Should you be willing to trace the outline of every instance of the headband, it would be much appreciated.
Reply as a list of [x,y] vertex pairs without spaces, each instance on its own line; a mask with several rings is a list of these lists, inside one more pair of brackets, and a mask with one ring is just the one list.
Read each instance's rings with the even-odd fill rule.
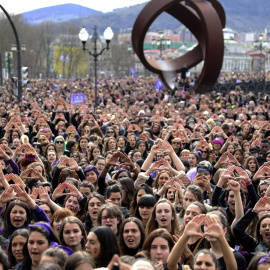
[[257,265],[258,265],[270,260],[270,257],[263,257],[258,261]]
[[26,156],[25,154],[24,158],[33,159],[31,160],[36,160],[36,157],[34,157]]
[[32,225],[29,225],[30,230],[32,227],[39,226],[43,227],[47,232],[50,237],[51,235],[50,228],[52,227],[48,224],[50,223],[38,222],[40,223],[36,223]]
[[94,166],[90,166],[92,167],[87,168],[84,170],[84,174],[85,174],[90,171],[94,171],[97,175],[98,177],[99,173],[96,167]]
[[198,169],[196,170],[201,169],[202,169],[206,171],[210,174],[211,174],[211,170],[208,168],[204,166],[200,166],[196,168]]

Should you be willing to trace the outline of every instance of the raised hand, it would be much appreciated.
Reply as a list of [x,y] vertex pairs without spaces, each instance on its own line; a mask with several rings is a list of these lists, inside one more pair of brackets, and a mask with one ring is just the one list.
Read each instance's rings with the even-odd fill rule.
[[270,167],[265,166],[261,166],[263,167],[260,167],[258,171],[257,171],[253,177],[253,181],[262,180],[270,177]]
[[269,212],[269,208],[270,207],[266,208],[266,204],[269,204],[270,202],[270,198],[268,197],[263,197],[259,199],[259,200],[254,207],[253,210],[254,211],[257,213],[259,213],[259,212],[268,210]]
[[59,184],[54,191],[52,195],[52,198],[54,201],[58,198],[62,196],[67,195],[63,193],[66,187],[66,183],[61,183],[63,184]]
[[205,215],[200,215],[196,216],[189,222],[188,223],[185,227],[184,234],[185,234],[189,237],[196,236],[202,237],[203,235],[200,231],[205,219]]
[[15,199],[17,198],[13,196],[13,187],[9,186],[9,188],[8,186],[0,196],[0,202],[3,204]]
[[69,168],[69,169],[77,171],[79,170],[79,167],[77,163],[74,158],[68,158]]
[[124,163],[124,165],[131,167],[135,165],[134,164],[130,158],[129,159],[128,155],[121,152],[120,153],[120,157]]
[[61,159],[57,166],[59,169],[64,169],[69,161],[69,159],[67,158],[63,158],[65,159]]
[[160,148],[162,145],[162,141],[159,141],[157,145],[153,145],[151,149],[151,153],[157,154],[160,150]]
[[240,190],[240,186],[238,182],[233,180],[230,180],[228,183],[228,189],[229,187],[232,191],[233,189],[233,192],[239,192]]
[[162,147],[165,151],[165,153],[172,154],[174,153],[174,151],[171,145],[168,141],[162,141],[161,144]]
[[83,197],[83,196],[75,186],[67,183],[65,183],[67,188],[69,191],[70,192],[64,195],[68,195],[76,197],[78,200]]
[[117,152],[115,152],[110,158],[107,162],[106,165],[109,166],[113,166],[117,165],[118,162],[121,155],[121,152],[119,151]]
[[204,233],[204,235],[209,237],[213,237],[219,240],[224,234],[220,225],[219,225],[214,217],[207,215],[206,214],[205,221],[205,231],[208,231]]

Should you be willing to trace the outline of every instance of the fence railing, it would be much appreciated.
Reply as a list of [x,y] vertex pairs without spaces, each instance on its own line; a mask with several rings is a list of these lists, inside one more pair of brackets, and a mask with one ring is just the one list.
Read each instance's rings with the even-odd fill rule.
[[218,83],[214,85],[213,90],[219,92],[225,92],[229,91],[234,90],[237,88],[235,87],[240,87],[240,89],[246,93],[248,92],[259,93],[259,92],[270,93],[270,81],[267,81],[263,82],[258,82],[240,83],[228,83],[222,84]]

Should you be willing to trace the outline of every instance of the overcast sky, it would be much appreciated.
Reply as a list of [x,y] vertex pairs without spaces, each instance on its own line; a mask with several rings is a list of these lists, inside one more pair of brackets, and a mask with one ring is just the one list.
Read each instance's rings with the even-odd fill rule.
[[24,1],[18,0],[0,0],[0,3],[7,12],[11,14],[16,13],[21,13],[45,7],[63,4],[71,3],[80,5],[88,7],[99,11],[106,12],[112,11],[113,9],[125,7],[147,2],[149,0],[87,0],[89,1],[83,0],[42,0],[44,1],[38,0],[22,0]]

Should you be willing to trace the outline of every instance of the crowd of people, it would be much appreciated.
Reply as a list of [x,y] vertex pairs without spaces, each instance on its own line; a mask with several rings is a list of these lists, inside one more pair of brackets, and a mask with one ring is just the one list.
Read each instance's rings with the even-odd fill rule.
[[[270,241],[270,99],[266,93],[245,93],[237,87],[229,92],[218,93],[214,91],[199,95],[180,82],[175,82],[175,89],[155,90],[156,77],[139,77],[139,78],[99,79],[97,97],[92,79],[33,80],[25,87],[21,102],[13,93],[11,85],[7,80],[0,93],[1,126],[0,131],[0,245],[0,269],[28,270],[91,269],[102,268],[126,270],[142,269],[157,270],[203,269],[208,270],[240,269],[259,270],[270,268],[269,246]],[[84,95],[85,102],[75,103],[71,97],[77,94]]]

